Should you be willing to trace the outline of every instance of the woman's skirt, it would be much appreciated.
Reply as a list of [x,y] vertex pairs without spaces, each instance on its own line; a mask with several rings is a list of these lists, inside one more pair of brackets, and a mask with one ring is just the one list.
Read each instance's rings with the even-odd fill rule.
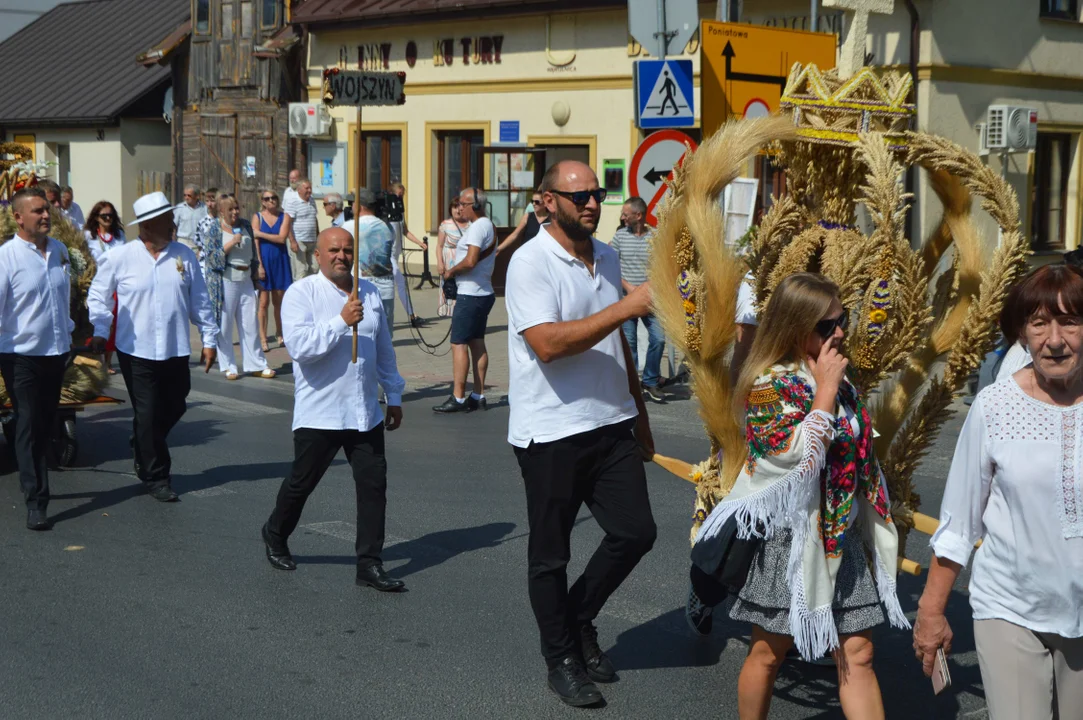
[[262,240],[260,244],[260,259],[265,271],[265,278],[259,281],[259,289],[265,291],[284,291],[289,288],[292,281],[292,271],[288,252],[285,245]]
[[[735,599],[729,613],[732,619],[752,623],[771,633],[791,635],[790,612],[791,593],[786,575],[793,531],[785,529],[763,542],[753,561],[746,583]],[[834,621],[839,635],[855,634],[885,623],[886,617],[881,607],[868,557],[858,528],[851,528],[843,540],[843,555],[836,579],[833,606]]]

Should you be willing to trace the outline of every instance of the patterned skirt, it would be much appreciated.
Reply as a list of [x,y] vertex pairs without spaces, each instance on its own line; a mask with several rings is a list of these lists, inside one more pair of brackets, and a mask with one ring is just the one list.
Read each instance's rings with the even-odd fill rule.
[[[786,571],[791,547],[792,531],[785,529],[762,544],[753,561],[746,583],[735,599],[729,613],[731,619],[752,623],[772,633],[791,635],[789,612],[791,597]],[[853,527],[844,537],[842,558],[836,578],[833,611],[836,628],[840,635],[853,634],[867,630],[885,622],[886,616],[881,607],[868,557],[858,529]]]

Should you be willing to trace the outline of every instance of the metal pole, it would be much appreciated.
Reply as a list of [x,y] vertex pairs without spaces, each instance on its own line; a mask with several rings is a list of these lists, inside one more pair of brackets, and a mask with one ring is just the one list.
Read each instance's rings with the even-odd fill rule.
[[729,0],[717,0],[716,7],[716,21],[727,22],[729,21]]
[[665,12],[665,0],[657,0],[658,20],[658,31],[656,35],[658,42],[658,46],[657,59],[664,60],[666,55],[667,44],[667,38]]
[[[353,244],[354,270],[353,291],[350,297],[356,300],[359,296],[359,285],[360,279],[359,260],[360,256],[359,241],[359,204],[362,170],[362,136],[361,132],[362,122],[362,107],[358,105],[357,126],[355,131],[356,167],[356,178],[353,208],[354,212],[354,231]],[[352,332],[352,362],[356,365],[358,358],[358,326],[354,324]]]
[[816,32],[818,28],[818,20],[819,0],[810,0],[810,29],[812,32]]

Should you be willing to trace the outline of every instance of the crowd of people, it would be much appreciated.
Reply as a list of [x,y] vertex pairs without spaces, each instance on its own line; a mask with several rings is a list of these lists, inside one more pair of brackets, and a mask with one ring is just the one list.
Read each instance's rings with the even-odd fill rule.
[[[356,583],[389,593],[405,589],[382,565],[388,467],[383,433],[401,427],[404,384],[391,340],[396,278],[396,229],[378,216],[376,194],[363,189],[354,200],[362,278],[354,278],[353,223],[341,223],[342,197],[324,198],[333,226],[316,232],[310,182],[293,176],[283,202],[271,188],[260,193],[260,211],[247,221],[234,195],[189,188],[176,208],[160,192],[141,197],[133,207],[139,235],[128,243],[115,206],[99,201],[82,224],[99,268],[88,297],[94,350],[115,349],[133,408],[132,448],[135,473],[159,502],[175,501],[167,436],[185,411],[190,384],[190,323],[201,331],[203,369],[274,377],[266,362],[268,307],[273,307],[278,337],[294,360],[294,460],[261,533],[268,561],[276,570],[297,570],[288,544],[308,499],[341,448],[351,466],[357,496]],[[835,285],[820,274],[798,273],[783,279],[758,317],[746,285],[737,301],[733,413],[746,428],[747,460],[731,492],[704,520],[693,547],[686,615],[693,630],[705,636],[718,609],[751,628],[750,647],[737,684],[740,718],[767,718],[778,670],[793,647],[808,661],[830,656],[837,665],[841,708],[848,719],[885,717],[874,663],[873,628],[910,626],[896,595],[898,541],[869,411],[849,378],[843,344],[850,316]],[[565,160],[550,167],[511,243],[519,245],[508,266],[509,441],[522,472],[528,516],[527,586],[551,690],[569,706],[600,704],[599,684],[618,680],[618,669],[602,648],[594,619],[657,539],[644,467],[655,451],[645,398],[652,398],[662,351],[653,333],[641,379],[634,349],[637,322],[656,327],[646,266],[651,244],[642,199],[624,203],[622,229],[610,245],[594,237],[606,191],[586,164]],[[1032,271],[1006,298],[1000,321],[1003,337],[1020,347],[1019,360],[977,395],[963,427],[947,479],[929,573],[913,627],[913,652],[928,676],[951,651],[953,635],[945,614],[954,583],[973,556],[970,596],[978,658],[992,720],[1083,717],[1083,269],[1057,264]],[[48,192],[31,187],[13,197],[18,236],[0,247],[0,369],[16,410],[16,453],[30,530],[48,529],[48,439],[71,339],[69,257],[51,236]],[[439,413],[485,409],[486,322],[495,300],[491,279],[498,243],[482,190],[465,188],[438,233],[439,307],[451,315],[454,388]],[[568,584],[572,529],[585,503],[605,534],[577,580]],[[232,327],[240,333],[242,363],[232,353]],[[738,558],[732,537],[751,539]]]

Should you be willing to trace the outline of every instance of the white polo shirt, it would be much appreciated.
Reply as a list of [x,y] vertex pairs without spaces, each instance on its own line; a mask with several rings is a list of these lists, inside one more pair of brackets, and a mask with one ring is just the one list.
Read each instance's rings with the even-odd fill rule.
[[[485,296],[494,294],[491,278],[495,267],[496,252],[481,260],[470,270],[455,277],[458,295]],[[461,263],[466,257],[470,246],[477,246],[482,253],[495,242],[495,227],[488,217],[480,217],[471,224],[456,244],[454,260],[454,265]]]
[[519,248],[510,260],[505,291],[509,326],[509,393],[510,413],[508,442],[523,449],[533,442],[550,442],[620,422],[638,415],[635,400],[631,395],[619,327],[588,351],[543,364],[523,337],[523,331],[541,324],[579,320],[597,313],[620,300],[622,292],[618,253],[594,238],[594,276],[585,265],[565,250],[543,227],[532,241]]

